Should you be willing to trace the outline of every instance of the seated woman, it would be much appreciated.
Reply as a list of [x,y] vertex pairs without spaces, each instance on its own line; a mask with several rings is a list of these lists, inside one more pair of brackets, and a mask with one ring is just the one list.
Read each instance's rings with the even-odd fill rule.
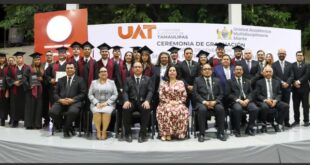
[[99,140],[103,140],[107,139],[107,130],[110,123],[112,110],[113,111],[115,108],[115,102],[117,98],[118,94],[116,86],[113,80],[109,80],[108,77],[107,69],[105,67],[101,67],[99,71],[99,77],[97,80],[93,80],[90,86],[88,96],[91,102],[90,108],[93,113],[93,119],[95,126],[97,134],[97,139]]
[[160,91],[159,95],[160,101],[159,105],[157,108],[156,115],[158,122],[159,127],[159,131],[161,138],[161,140],[166,141],[166,140],[170,141],[172,136],[180,139],[184,139],[188,130],[187,129],[188,123],[189,111],[185,104],[187,95],[185,87],[183,81],[179,80],[178,77],[177,71],[175,66],[169,66],[166,71],[165,76],[167,81],[163,82],[160,86]]

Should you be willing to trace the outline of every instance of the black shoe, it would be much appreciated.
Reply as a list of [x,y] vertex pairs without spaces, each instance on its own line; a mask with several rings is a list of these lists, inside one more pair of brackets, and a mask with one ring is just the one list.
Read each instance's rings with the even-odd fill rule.
[[13,121],[12,124],[12,128],[17,128],[19,124],[19,122],[17,121]]
[[27,130],[35,129],[33,127],[26,127]]
[[43,127],[44,128],[49,127],[49,122],[44,122]]
[[8,124],[11,125],[12,124],[12,120],[11,117]]
[[299,126],[300,124],[300,123],[295,121],[295,122],[291,124],[291,127]]
[[286,127],[290,127],[289,128],[293,126],[288,122],[285,122],[284,126]]
[[275,130],[275,132],[281,132],[281,131],[278,124],[277,125],[273,125],[273,126]]
[[223,134],[225,133],[218,133],[217,136],[218,139],[222,141],[226,141],[227,139],[225,135]]
[[68,131],[64,131],[64,138],[70,138],[71,137]]
[[200,134],[199,136],[198,134],[198,142],[204,142],[205,138],[204,140],[204,135]]
[[263,133],[266,133],[267,132],[267,128],[266,125],[263,125],[261,129],[262,134]]
[[304,126],[307,127],[310,125],[309,122],[304,122]]
[[141,143],[146,142],[147,141],[147,137],[145,136],[139,136],[138,138],[138,142]]
[[1,119],[1,126],[5,126],[5,119]]
[[70,131],[70,133],[73,135],[71,136],[76,136],[76,133],[73,127]]
[[232,133],[236,136],[234,137],[241,137],[241,135],[240,131],[235,131]]
[[131,135],[127,135],[125,138],[126,141],[130,143],[132,142],[132,136]]
[[245,131],[245,134],[252,136],[255,136],[255,133],[253,128],[251,128],[247,127]]

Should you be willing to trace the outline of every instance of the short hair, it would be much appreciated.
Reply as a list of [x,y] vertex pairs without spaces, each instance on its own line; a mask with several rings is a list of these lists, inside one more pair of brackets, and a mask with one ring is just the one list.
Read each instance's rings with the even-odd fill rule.
[[243,68],[241,64],[235,64],[235,69],[238,65],[239,66],[243,69]]
[[189,50],[193,51],[193,49],[189,47],[188,47],[184,49],[184,53],[187,51],[185,50]]
[[302,51],[298,51],[297,50],[296,55],[299,53],[303,53],[302,54],[304,53]]
[[227,56],[231,62],[231,58],[228,54],[224,54],[222,57],[223,60],[223,57]]
[[261,52],[264,54],[266,53],[262,50],[258,50],[257,53],[257,55],[260,51]]
[[67,65],[73,65],[75,69],[77,68],[76,64],[72,62],[67,62],[66,65],[67,68]]

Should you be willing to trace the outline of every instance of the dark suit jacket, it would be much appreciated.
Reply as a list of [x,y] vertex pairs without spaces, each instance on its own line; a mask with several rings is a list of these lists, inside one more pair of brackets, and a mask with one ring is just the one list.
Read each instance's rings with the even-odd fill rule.
[[301,84],[301,86],[302,87],[298,88],[293,87],[293,91],[303,93],[308,93],[309,91],[309,85],[308,81],[310,72],[310,67],[308,63],[304,62],[303,61],[300,68],[298,68],[297,63],[298,62],[294,62],[292,65],[293,70],[293,74],[294,78],[293,77],[293,82],[299,80]]
[[184,81],[185,85],[186,86],[195,84],[194,83],[195,78],[199,76],[200,66],[197,61],[192,61],[192,64],[190,68],[191,70],[191,72],[190,73],[188,65],[185,59],[184,61],[176,65],[178,70],[179,75],[180,73],[180,78]]
[[243,77],[244,77],[250,80],[255,76],[258,71],[259,65],[257,61],[253,60],[251,62],[251,68],[249,72],[248,67],[248,66],[245,60],[243,59],[240,61],[236,62],[236,64],[238,64],[242,66],[244,72]]
[[153,93],[153,86],[151,80],[151,78],[146,76],[142,75],[139,86],[139,94],[137,88],[136,81],[134,76],[128,77],[126,78],[123,95],[124,102],[127,101],[135,102],[140,103],[144,102],[146,100],[150,102],[151,104]]
[[[266,98],[267,100],[267,84],[265,78],[264,78],[257,81],[255,90],[256,96],[256,101],[261,102],[263,102]],[[279,101],[281,101],[282,94],[281,89],[281,85],[279,80],[273,78],[271,84],[272,82],[273,99]]]
[[[227,96],[227,100],[229,104],[230,104],[234,103],[237,99],[241,99],[238,97],[241,96],[241,89],[238,83],[234,76],[232,79],[227,81],[226,90]],[[254,95],[252,91],[250,80],[246,79],[247,78],[242,77],[242,82],[241,82],[243,87],[243,91],[246,97],[246,99],[250,99],[248,100],[253,101],[253,95]]]
[[[205,80],[203,76],[200,76],[195,79],[193,90],[193,96],[196,102],[201,104],[202,102],[207,100],[208,98],[208,94],[210,94],[207,89],[206,81]],[[222,103],[223,95],[223,91],[218,78],[212,77],[212,88],[213,94],[217,103]]]
[[[87,91],[86,85],[82,78],[76,75],[75,75],[71,83],[70,91],[69,96],[68,98],[72,98],[73,99],[77,102],[79,102],[83,101],[86,95],[86,91]],[[58,82],[54,91],[54,95],[55,101],[58,101],[59,99],[66,98],[66,86],[68,79],[67,81],[67,76],[60,78]]]
[[285,60],[284,75],[282,72],[281,66],[279,61],[276,61],[276,62],[272,64],[273,71],[273,75],[276,76],[274,77],[289,84],[289,87],[292,83],[294,78],[294,73],[292,68],[292,64],[290,62],[286,61]]
[[[219,78],[222,88],[224,91],[226,88],[227,80],[225,75],[223,66],[224,65],[220,64],[218,65],[214,68],[214,69],[213,73],[215,77]],[[232,78],[234,75],[234,67],[232,64],[230,67],[230,72]],[[226,93],[225,91],[222,92]]]

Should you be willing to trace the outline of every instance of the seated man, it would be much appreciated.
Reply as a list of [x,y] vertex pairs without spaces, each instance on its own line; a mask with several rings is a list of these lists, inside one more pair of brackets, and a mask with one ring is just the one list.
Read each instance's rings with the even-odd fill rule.
[[273,110],[277,110],[278,114],[276,118],[276,124],[272,123],[273,126],[275,130],[275,132],[280,132],[279,125],[282,125],[286,114],[289,110],[289,105],[286,103],[281,101],[281,84],[280,80],[272,78],[273,74],[273,70],[271,66],[267,65],[266,65],[263,70],[263,74],[264,78],[257,81],[255,91],[256,89],[256,101],[258,105],[260,108],[260,117],[263,124],[261,131],[266,133],[267,129],[266,126],[266,122],[268,115],[268,114],[272,114],[272,121],[275,117],[275,112],[274,112],[268,113]]
[[133,66],[134,70],[134,75],[126,78],[125,83],[123,96],[124,100],[123,109],[122,116],[123,114],[123,121],[125,129],[125,137],[127,142],[131,142],[132,140],[131,128],[132,122],[132,111],[139,111],[141,115],[141,124],[138,142],[141,143],[148,140],[146,135],[147,131],[147,127],[149,123],[151,106],[150,104],[152,99],[153,93],[153,86],[150,78],[142,75],[142,70],[143,70],[141,62],[135,62]]
[[66,120],[64,123],[63,131],[64,133],[64,137],[70,137],[69,130],[74,136],[74,133],[72,127],[72,122],[75,121],[75,120],[78,115],[82,105],[82,101],[83,101],[86,95],[86,85],[84,81],[79,77],[75,75],[75,73],[76,69],[74,64],[72,63],[67,63],[66,66],[66,74],[68,75],[58,79],[58,82],[54,91],[54,96],[55,102],[52,107],[50,112],[50,116],[52,117],[55,126],[60,126],[61,120],[61,111],[66,116]]
[[223,141],[226,141],[226,137],[224,133],[225,113],[225,111],[223,105],[222,106],[223,92],[220,83],[219,79],[211,77],[212,73],[212,69],[210,65],[211,64],[204,64],[202,68],[202,76],[196,78],[194,83],[193,94],[196,104],[196,108],[198,111],[198,122],[200,134],[199,133],[198,139],[199,143],[204,141],[205,132],[205,128],[207,117],[210,111],[214,111],[215,113],[217,128],[217,138]]
[[245,132],[247,134],[253,136],[255,135],[253,127],[257,118],[258,110],[258,108],[254,102],[253,97],[254,99],[254,95],[251,88],[251,84],[250,80],[243,77],[243,69],[241,65],[237,63],[234,69],[234,77],[230,80],[227,81],[226,91],[227,95],[227,100],[232,110],[232,125],[234,129],[234,133],[236,137],[240,137],[241,136],[240,131],[240,124],[243,110],[247,110],[249,114],[249,122]]

